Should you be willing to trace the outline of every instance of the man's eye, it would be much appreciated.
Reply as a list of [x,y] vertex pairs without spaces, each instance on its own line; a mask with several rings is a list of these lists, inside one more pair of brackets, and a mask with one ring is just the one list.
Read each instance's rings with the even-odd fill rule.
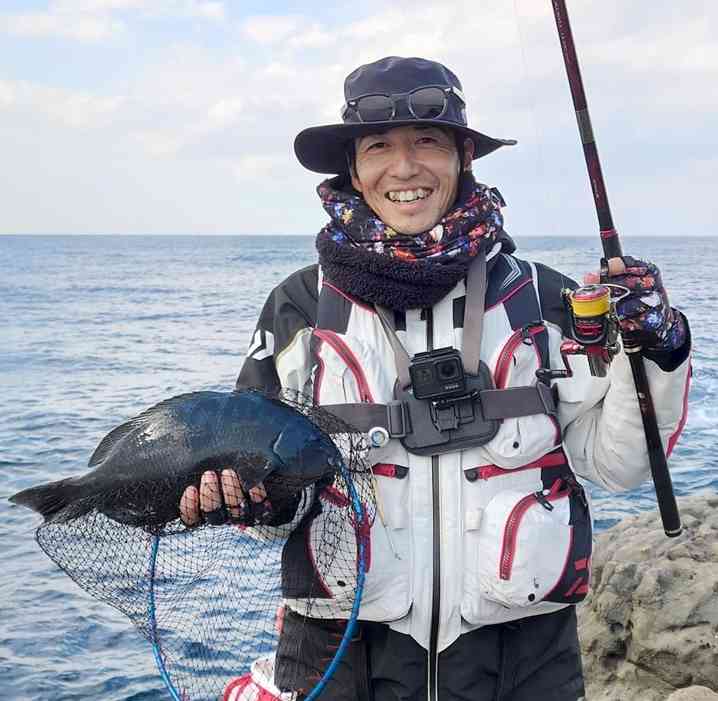
[[422,144],[434,144],[438,143],[438,141],[435,137],[429,136],[423,136],[425,137],[420,137],[417,141],[417,143]]
[[374,142],[370,144],[366,147],[366,151],[373,150],[377,150],[381,149],[386,146],[386,142]]

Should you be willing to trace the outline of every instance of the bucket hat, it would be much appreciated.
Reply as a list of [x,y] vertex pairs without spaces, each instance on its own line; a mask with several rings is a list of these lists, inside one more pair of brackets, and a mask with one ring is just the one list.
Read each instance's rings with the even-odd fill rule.
[[467,127],[466,106],[459,79],[453,72],[438,62],[420,58],[387,57],[374,62],[361,66],[348,75],[344,84],[345,103],[342,109],[342,123],[306,128],[298,134],[294,143],[296,156],[302,165],[312,171],[325,174],[337,174],[347,171],[347,144],[351,139],[395,127],[420,124],[431,124],[450,128],[474,142],[474,159],[484,156],[503,146],[516,144],[516,140],[494,138]]

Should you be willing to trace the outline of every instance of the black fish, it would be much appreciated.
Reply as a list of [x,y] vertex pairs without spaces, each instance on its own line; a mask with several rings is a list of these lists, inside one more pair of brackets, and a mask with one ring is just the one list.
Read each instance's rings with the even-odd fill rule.
[[79,477],[68,478],[24,490],[9,499],[43,514],[45,521],[62,522],[79,517],[95,508],[114,520],[137,526],[158,526],[178,518],[180,496],[187,486],[197,483],[200,474],[206,470],[234,467],[246,491],[260,482],[291,485],[294,493],[336,471],[342,458],[332,440],[299,411],[284,403],[252,390],[235,392],[199,391],[167,399],[111,431],[99,444],[89,461],[91,471]]

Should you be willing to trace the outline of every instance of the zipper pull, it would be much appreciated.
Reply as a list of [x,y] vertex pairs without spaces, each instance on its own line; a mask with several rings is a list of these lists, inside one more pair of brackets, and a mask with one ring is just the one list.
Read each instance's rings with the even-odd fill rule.
[[539,327],[544,328],[544,322],[540,320],[528,322],[521,327],[521,335],[523,343],[530,346],[535,344],[535,342],[531,333],[530,333],[532,329]]
[[539,503],[548,511],[553,511],[554,507],[543,492],[544,491],[538,491],[534,493],[534,496]]

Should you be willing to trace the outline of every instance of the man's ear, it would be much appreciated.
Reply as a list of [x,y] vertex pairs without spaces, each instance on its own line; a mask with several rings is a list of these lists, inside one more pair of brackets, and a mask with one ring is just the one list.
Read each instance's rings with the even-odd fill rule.
[[356,171],[356,167],[355,163],[350,165],[349,172],[351,179],[352,185],[357,192],[363,192],[361,184],[357,176]]
[[474,153],[474,143],[472,139],[466,138],[464,141],[463,157],[463,161],[462,166],[464,171],[470,171],[472,165]]

